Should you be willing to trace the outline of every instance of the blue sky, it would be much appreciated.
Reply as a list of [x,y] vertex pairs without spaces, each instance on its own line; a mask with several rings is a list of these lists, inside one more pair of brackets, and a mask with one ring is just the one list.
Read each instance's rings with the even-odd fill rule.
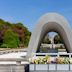
[[6,20],[4,21],[8,21],[14,23],[21,22],[27,27],[28,27],[29,30],[32,31],[34,27],[35,26],[37,21],[40,17],[41,16],[46,13],[51,12],[55,12],[59,13],[65,17],[69,22],[72,29],[72,0],[0,0],[0,18]]

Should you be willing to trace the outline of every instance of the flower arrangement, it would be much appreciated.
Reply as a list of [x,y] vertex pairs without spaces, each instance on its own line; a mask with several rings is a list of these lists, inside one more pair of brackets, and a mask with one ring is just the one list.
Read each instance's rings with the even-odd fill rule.
[[70,63],[70,59],[67,57],[57,57],[56,59],[56,63],[59,64],[69,64]]
[[64,57],[56,57],[55,60],[54,59],[53,61],[51,56],[46,56],[48,55],[45,56],[33,57],[29,59],[29,62],[32,64],[49,64],[53,63],[58,64],[67,64],[71,63],[72,65],[72,58]]
[[43,56],[40,57],[30,58],[29,61],[31,64],[46,64],[50,63],[50,56],[41,57]]

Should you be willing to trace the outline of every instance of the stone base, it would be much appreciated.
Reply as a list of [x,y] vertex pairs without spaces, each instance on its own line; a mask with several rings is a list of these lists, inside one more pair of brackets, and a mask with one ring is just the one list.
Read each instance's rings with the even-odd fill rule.
[[24,65],[0,65],[0,72],[25,72]]

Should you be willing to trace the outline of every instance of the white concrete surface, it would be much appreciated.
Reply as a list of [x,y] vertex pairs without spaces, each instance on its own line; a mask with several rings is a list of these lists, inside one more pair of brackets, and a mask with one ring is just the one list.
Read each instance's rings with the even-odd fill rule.
[[21,56],[26,56],[27,54],[27,52],[18,52],[16,53],[11,53],[0,55],[0,58],[21,58]]
[[[2,59],[4,58],[8,59],[6,58],[22,58],[22,56],[26,56],[27,54],[27,52],[20,52],[16,53],[11,53],[0,55],[0,59],[1,57]],[[16,64],[16,61],[0,61],[0,64]],[[22,64],[28,64],[28,62],[26,61],[22,61],[21,65]]]

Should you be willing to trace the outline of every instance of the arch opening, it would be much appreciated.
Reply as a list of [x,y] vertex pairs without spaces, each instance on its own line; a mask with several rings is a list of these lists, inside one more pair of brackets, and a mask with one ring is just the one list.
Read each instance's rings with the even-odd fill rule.
[[67,53],[67,49],[64,42],[61,37],[57,32],[56,32],[53,31],[49,32],[45,35],[41,41],[39,48],[37,49],[37,53]]
[[[43,39],[48,32],[53,32],[51,31],[58,33],[62,39],[64,43],[66,49],[68,53],[69,52],[68,48],[69,46],[69,42],[65,31],[62,26],[61,27],[58,23],[54,22],[50,22],[46,24],[44,24],[44,27],[43,25],[41,33],[38,44],[37,49],[39,48]],[[54,25],[53,26],[53,24],[54,24]],[[68,45],[67,46],[67,44],[68,44]]]

